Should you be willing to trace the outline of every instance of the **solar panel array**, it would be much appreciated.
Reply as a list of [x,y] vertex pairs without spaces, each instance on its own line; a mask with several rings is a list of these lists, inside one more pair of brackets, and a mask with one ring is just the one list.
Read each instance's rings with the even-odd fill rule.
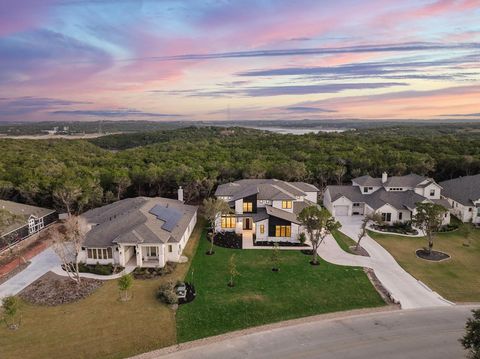
[[176,209],[170,208],[165,207],[157,204],[148,213],[155,215],[157,219],[161,220],[165,222],[161,228],[169,232],[171,232],[177,224],[182,217],[182,213]]

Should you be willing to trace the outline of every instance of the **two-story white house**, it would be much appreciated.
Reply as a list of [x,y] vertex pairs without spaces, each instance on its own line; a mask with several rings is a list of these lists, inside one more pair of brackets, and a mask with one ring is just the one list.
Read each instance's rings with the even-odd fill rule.
[[310,184],[302,182],[289,182],[273,179],[245,179],[218,186],[214,196],[229,203],[232,209],[232,214],[218,217],[216,227],[217,231],[230,231],[241,235],[245,239],[252,239],[256,241],[281,242],[298,242],[298,237],[302,230],[297,216],[303,208],[317,204],[318,188]]
[[475,224],[480,224],[480,174],[477,175],[461,177],[454,179],[445,181],[439,183],[443,188],[442,197],[448,200],[451,205],[451,213],[458,217],[461,221],[466,222],[470,221]]
[[[353,179],[351,186],[327,186],[323,201],[324,206],[331,212],[334,217],[343,216],[364,215],[376,212],[381,214],[384,222],[391,224],[398,222],[405,222],[411,220],[416,211],[416,204],[420,202],[431,202],[439,204],[449,210],[450,204],[441,197],[442,187],[432,179],[415,174],[389,177],[387,173],[383,173],[381,178],[376,178],[366,175]],[[450,215],[447,211],[442,224],[448,224],[450,220]]]

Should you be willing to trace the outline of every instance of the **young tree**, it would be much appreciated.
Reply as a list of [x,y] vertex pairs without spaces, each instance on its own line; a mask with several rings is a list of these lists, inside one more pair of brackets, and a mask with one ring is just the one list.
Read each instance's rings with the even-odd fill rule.
[[212,230],[211,237],[211,243],[210,250],[206,253],[213,254],[214,239],[216,234],[216,222],[218,217],[232,212],[227,202],[220,199],[208,198],[203,200],[203,207],[204,213],[206,218],[209,223]]
[[472,220],[468,221],[470,222],[464,223],[462,224],[460,228],[465,241],[464,240],[463,246],[468,247],[470,246],[471,242],[471,237],[474,229],[472,224]]
[[132,287],[133,281],[133,276],[130,274],[126,274],[124,275],[118,279],[118,287],[121,293],[121,300],[123,301],[127,301],[130,299],[128,293],[129,289]]
[[428,240],[428,252],[430,255],[433,246],[435,237],[435,233],[438,232],[442,224],[444,213],[445,215],[446,210],[443,206],[433,203],[417,203],[417,213],[413,216],[412,221],[413,224],[424,232]]
[[69,278],[75,281],[80,286],[81,280],[79,269],[79,255],[88,230],[86,222],[80,217],[74,216],[70,216],[63,224],[62,228],[56,230],[52,233],[53,241],[53,248],[55,252],[59,257],[66,272]]
[[272,271],[277,272],[279,271],[280,253],[279,243],[274,243],[274,245],[272,251],[270,261],[271,259],[272,267]]
[[469,358],[474,359],[480,359],[480,309],[472,310],[473,317],[468,319],[465,328],[466,332],[464,336],[459,340],[465,349],[469,351]]
[[360,247],[360,243],[363,238],[367,235],[367,230],[368,224],[372,222],[375,223],[380,223],[382,222],[382,218],[380,214],[376,212],[372,212],[374,213],[367,214],[362,221],[361,230],[358,236],[358,240],[354,251],[358,251]]
[[14,296],[7,296],[2,299],[2,304],[4,317],[4,321],[8,329],[14,330],[18,329],[20,323],[16,321],[16,316],[19,310],[19,300]]
[[317,251],[320,245],[330,233],[336,229],[340,228],[340,223],[335,221],[335,220],[325,208],[320,209],[318,206],[314,205],[305,208],[299,213],[298,217],[301,223],[305,228],[309,236],[312,247],[312,259],[311,264],[318,265],[318,255]]
[[230,279],[228,283],[229,288],[230,287],[234,287],[235,285],[235,277],[239,276],[240,274],[237,269],[235,259],[235,254],[232,254],[229,260],[229,271]]

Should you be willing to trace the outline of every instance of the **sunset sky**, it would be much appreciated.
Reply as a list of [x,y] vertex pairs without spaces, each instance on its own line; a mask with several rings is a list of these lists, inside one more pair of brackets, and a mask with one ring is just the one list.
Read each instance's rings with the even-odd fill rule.
[[142,1],[138,0],[0,0],[0,121],[79,120],[226,120],[325,119],[441,119],[450,118],[480,120],[480,0],[287,0]]

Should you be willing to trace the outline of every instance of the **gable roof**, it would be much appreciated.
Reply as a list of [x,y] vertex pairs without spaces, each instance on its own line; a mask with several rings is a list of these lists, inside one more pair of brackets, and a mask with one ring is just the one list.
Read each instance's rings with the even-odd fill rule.
[[0,235],[9,233],[27,224],[29,217],[33,215],[34,217],[39,218],[47,216],[47,215],[55,212],[55,210],[20,203],[11,201],[4,200],[0,200],[0,210],[5,211],[12,215],[14,217],[10,223],[4,226],[0,226]]
[[111,246],[118,243],[130,244],[149,243],[154,244],[180,241],[190,222],[196,214],[197,207],[184,204],[177,200],[158,197],[153,198],[143,197],[136,197],[115,202],[106,206],[88,211],[82,215],[93,226],[86,236],[85,247],[100,247]]
[[291,222],[298,224],[300,224],[300,222],[297,217],[297,215],[291,212],[285,211],[271,206],[267,206],[265,207],[267,215],[279,218]]
[[440,184],[443,188],[442,195],[446,197],[450,198],[466,206],[473,206],[473,201],[476,201],[480,199],[480,174],[476,174],[478,175],[460,177],[455,179],[440,182]]
[[398,210],[405,209],[414,209],[417,203],[428,199],[416,193],[412,190],[397,192],[387,191],[383,188],[380,189],[370,194],[362,194],[358,186],[328,186],[327,188],[330,194],[332,203],[342,197],[347,197],[351,202],[365,203],[373,209],[376,210],[387,204],[389,204]]
[[245,179],[224,184],[218,186],[214,196],[225,196],[232,197],[232,201],[247,197],[256,194],[259,200],[294,200],[299,196],[306,196],[307,192],[319,192],[318,188],[310,184],[302,182],[290,182],[274,179]]
[[[383,187],[408,187],[413,188],[419,185],[423,182],[429,179],[426,177],[411,173],[407,175],[401,176],[391,176],[387,177],[387,182],[383,183],[381,178],[374,178],[368,175],[366,175],[352,179],[352,181],[362,186]],[[430,183],[434,183],[434,181],[430,180]]]

